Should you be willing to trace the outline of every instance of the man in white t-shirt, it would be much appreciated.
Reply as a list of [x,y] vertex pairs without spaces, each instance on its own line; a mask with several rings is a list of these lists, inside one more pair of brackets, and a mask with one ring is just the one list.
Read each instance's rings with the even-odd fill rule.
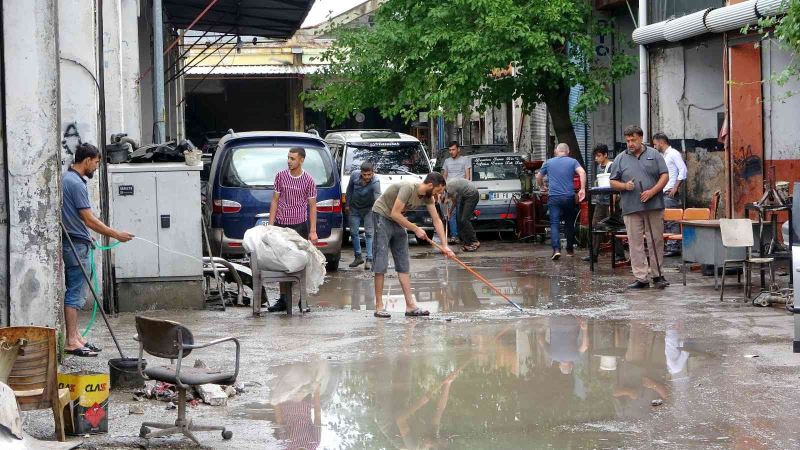
[[[664,198],[665,208],[683,208],[680,193],[680,187],[687,177],[687,167],[682,157],[681,153],[672,147],[668,138],[663,132],[657,132],[652,139],[653,145],[662,155],[667,165],[669,178],[668,182],[664,189]],[[680,254],[681,250],[681,244],[677,241],[670,240],[666,242],[666,247],[665,256],[676,256]],[[670,233],[680,233],[679,223],[673,221],[665,221],[665,232]]]

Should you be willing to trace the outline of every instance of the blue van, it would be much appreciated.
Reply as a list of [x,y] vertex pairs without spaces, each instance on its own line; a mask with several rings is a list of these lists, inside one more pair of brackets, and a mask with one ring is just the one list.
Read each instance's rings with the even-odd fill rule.
[[311,134],[295,132],[260,132],[229,133],[221,139],[211,166],[206,196],[206,222],[209,227],[209,236],[214,254],[229,255],[244,254],[242,242],[245,231],[260,223],[267,223],[273,191],[274,178],[278,172],[287,168],[288,150],[293,147],[303,147],[307,154],[302,168],[311,175],[317,184],[317,232],[319,239],[317,246],[326,257],[328,270],[336,270],[340,261],[343,226],[340,179],[327,145],[322,139]]

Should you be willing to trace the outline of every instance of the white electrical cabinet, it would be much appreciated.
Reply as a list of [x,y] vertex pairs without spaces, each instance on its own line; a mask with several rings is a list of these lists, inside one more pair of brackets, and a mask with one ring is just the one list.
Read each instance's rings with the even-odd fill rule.
[[111,210],[111,226],[119,230],[125,230],[156,245],[137,239],[114,248],[115,276],[117,280],[132,281],[172,281],[198,279],[202,278],[202,238],[200,176],[201,166],[188,166],[183,163],[143,163],[139,164],[112,164],[108,166]]

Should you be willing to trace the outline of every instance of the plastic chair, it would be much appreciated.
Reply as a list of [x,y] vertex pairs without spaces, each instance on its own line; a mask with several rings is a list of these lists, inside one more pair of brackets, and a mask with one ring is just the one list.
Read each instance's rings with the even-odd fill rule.
[[[174,384],[178,391],[178,417],[173,424],[149,422],[142,423],[140,430],[140,437],[147,439],[181,433],[190,439],[196,444],[201,445],[191,431],[221,431],[224,440],[232,439],[233,433],[223,426],[211,425],[196,425],[186,417],[186,393],[191,387],[205,384],[232,385],[238,376],[240,355],[240,345],[238,339],[231,337],[221,338],[205,344],[195,344],[192,333],[185,327],[176,322],[137,316],[135,320],[137,335],[135,339],[139,341],[138,370],[143,378]],[[194,350],[208,347],[229,341],[234,342],[236,349],[235,366],[233,371],[191,367],[182,367],[182,360]],[[156,357],[171,360],[169,365],[150,364],[143,370],[142,365],[144,352]],[[158,431],[153,432],[149,429],[155,427]]]
[[751,254],[751,250],[754,243],[752,221],[748,219],[719,219],[722,241],[723,245],[726,249],[731,248],[739,248],[746,247],[746,255],[744,259],[725,259],[722,268],[722,276],[720,292],[720,301],[723,301],[726,270],[729,264],[741,264],[745,274],[745,298],[749,301],[752,287],[751,278],[752,266],[755,265],[761,266],[765,264],[769,266],[770,280],[770,285],[774,284],[775,276],[773,263],[775,259],[770,257],[762,258],[753,258]]
[[[302,306],[307,294],[305,282],[306,276],[305,269],[297,272],[284,272],[260,270],[258,266],[257,257],[254,255],[250,255],[250,262],[252,274],[252,288],[253,296],[251,303],[253,315],[260,316],[262,312],[261,306],[262,302],[261,298],[264,284],[269,283],[291,282],[292,286],[297,285],[299,292],[299,300],[301,315],[306,309]],[[292,316],[293,300],[290,290],[287,302],[287,314]]]
[[7,384],[14,392],[21,411],[52,409],[54,417],[56,438],[60,441],[65,441],[64,426],[65,408],[68,420],[72,421],[72,405],[68,388],[58,389],[56,356],[57,352],[55,329],[45,327],[23,326],[0,328],[0,337],[5,338],[6,343],[20,343],[19,354],[11,369]]

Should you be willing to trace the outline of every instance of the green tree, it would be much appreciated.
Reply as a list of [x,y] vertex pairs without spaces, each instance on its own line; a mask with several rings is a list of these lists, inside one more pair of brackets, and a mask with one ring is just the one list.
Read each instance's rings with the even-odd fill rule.
[[[783,5],[786,9],[786,13],[781,17],[768,17],[760,19],[758,24],[751,27],[744,27],[742,33],[746,34],[753,30],[763,34],[763,39],[776,38],[780,46],[784,49],[793,53],[795,57],[787,68],[780,72],[772,74],[772,78],[779,86],[783,86],[791,79],[800,79],[800,63],[796,58],[800,53],[800,0],[784,0]],[[797,94],[797,92],[789,92],[785,95],[790,96]]]
[[[330,64],[321,74],[313,78],[314,87],[304,97],[311,107],[323,110],[337,123],[365,107],[375,107],[386,117],[399,115],[411,121],[420,109],[452,120],[460,113],[472,111],[477,100],[479,113],[490,107],[497,107],[516,98],[522,98],[526,108],[531,109],[540,101],[547,104],[558,140],[569,144],[574,156],[582,162],[569,108],[570,87],[581,86],[582,92],[576,111],[579,116],[610,100],[608,86],[614,81],[632,72],[634,68],[631,58],[620,52],[612,54],[603,61],[598,59],[593,37],[602,34],[610,36],[613,31],[608,22],[594,16],[588,1],[582,0],[387,0],[377,11],[370,27],[340,27],[332,31],[337,40],[323,56]],[[498,79],[489,73],[514,64],[516,76]]]

